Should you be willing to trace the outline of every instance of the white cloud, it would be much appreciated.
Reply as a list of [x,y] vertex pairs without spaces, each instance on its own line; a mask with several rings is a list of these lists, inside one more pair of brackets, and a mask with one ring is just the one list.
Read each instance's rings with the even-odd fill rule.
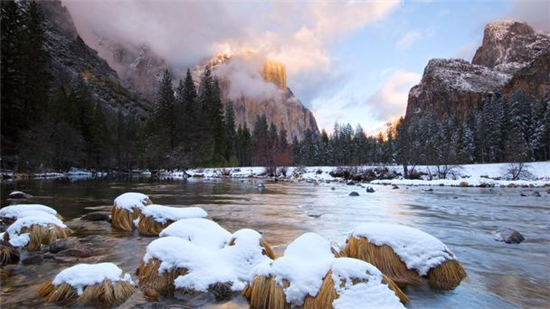
[[515,0],[508,12],[507,16],[521,21],[526,22],[536,30],[550,32],[550,2],[547,0]]
[[425,31],[421,31],[416,29],[415,30],[411,30],[406,33],[395,43],[395,47],[400,50],[405,50],[409,48],[414,44],[419,41],[423,39],[431,38],[435,35],[435,31],[431,28]]
[[391,75],[387,81],[368,99],[367,103],[373,107],[374,115],[378,120],[387,122],[404,115],[406,108],[408,99],[408,95],[410,88],[420,82],[421,75],[414,73],[401,70]]

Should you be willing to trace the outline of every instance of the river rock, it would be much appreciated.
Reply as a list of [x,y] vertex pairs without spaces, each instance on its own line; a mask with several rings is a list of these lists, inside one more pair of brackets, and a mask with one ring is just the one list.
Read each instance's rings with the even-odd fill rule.
[[32,197],[31,195],[22,191],[13,191],[9,194],[8,198],[11,199],[23,199],[27,198]]
[[524,241],[525,239],[523,235],[517,231],[513,229],[509,228],[503,228],[494,232],[495,240],[502,241],[509,244],[518,244]]
[[350,193],[349,196],[359,196],[359,193],[355,191],[354,191]]
[[366,188],[366,192],[369,193],[374,193],[375,192],[374,188],[373,188],[369,186],[369,187]]
[[400,188],[396,185],[394,185],[393,184],[392,189],[398,189]]
[[66,249],[58,252],[57,255],[58,256],[77,257],[81,258],[90,257],[93,253],[93,251],[89,248],[82,245]]
[[355,182],[351,181],[350,181],[345,184],[349,185],[355,185]]
[[532,195],[536,197],[541,197],[541,195],[538,191],[534,191]]
[[81,220],[90,221],[108,221],[110,218],[110,213],[108,212],[93,212],[88,214],[87,214],[81,218]]
[[71,248],[76,247],[81,245],[79,240],[77,238],[73,237],[68,237],[70,238],[59,239],[50,245],[50,252],[55,254],[61,251]]
[[32,254],[22,259],[21,262],[22,264],[27,265],[38,264],[43,262],[43,256],[40,254]]
[[334,192],[335,188],[336,187],[331,187],[331,191],[332,189]]

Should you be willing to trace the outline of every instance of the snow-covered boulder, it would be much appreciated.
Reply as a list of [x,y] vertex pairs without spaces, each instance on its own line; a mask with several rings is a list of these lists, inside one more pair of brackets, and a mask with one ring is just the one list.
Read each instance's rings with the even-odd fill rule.
[[466,275],[464,270],[448,247],[438,239],[429,234],[417,229],[401,225],[381,223],[364,223],[356,227],[350,234],[347,240],[346,245],[342,252],[343,256],[357,258],[373,264],[394,281],[399,284],[405,286],[409,284],[419,284],[422,277],[426,277],[433,288],[444,289],[451,289],[457,286]]
[[137,229],[142,235],[153,236],[158,236],[160,232],[174,222],[179,220],[193,218],[208,218],[208,213],[199,207],[173,207],[153,204],[143,209],[139,217],[135,222]]
[[133,192],[129,192],[121,195],[115,198],[113,206],[111,210],[111,222],[113,227],[123,230],[128,231],[132,231],[134,227],[133,221],[138,218],[144,208],[148,205],[152,203],[148,196],[144,194],[140,193]]
[[392,281],[387,278],[375,267],[363,261],[349,258],[336,258],[329,241],[314,233],[307,233],[294,240],[287,248],[283,256],[274,261],[262,263],[253,269],[251,273],[251,282],[243,292],[252,308],[290,307],[292,306],[312,308],[326,308],[330,306],[337,308],[378,307],[393,308],[404,308],[400,301],[407,302],[406,297]]
[[91,305],[100,305],[104,307],[116,306],[121,304],[127,300],[135,291],[134,284],[129,274],[124,274],[122,270],[114,264],[110,263],[101,263],[99,264],[79,264],[61,271],[54,279],[49,281],[39,290],[38,294],[48,302],[55,302],[60,304],[69,305],[73,304],[79,301],[84,304]]

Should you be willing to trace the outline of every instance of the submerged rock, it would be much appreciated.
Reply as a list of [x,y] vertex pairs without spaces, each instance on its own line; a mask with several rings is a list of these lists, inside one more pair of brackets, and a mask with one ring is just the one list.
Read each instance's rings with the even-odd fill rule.
[[398,189],[400,188],[396,185],[394,185],[393,184],[392,189]]
[[369,186],[369,187],[366,188],[366,192],[369,193],[374,193],[375,192],[374,188],[373,188]]
[[31,255],[30,255],[21,260],[21,263],[25,265],[38,264],[43,262],[43,256],[40,254],[33,254]]
[[500,241],[502,241],[509,244],[518,244],[524,241],[526,239],[525,238],[522,234],[515,230],[510,228],[503,228],[494,232],[495,240]]
[[88,221],[108,221],[110,218],[110,213],[108,212],[93,212],[88,214],[87,214],[81,218],[81,220]]
[[350,181],[345,184],[349,185],[355,185],[355,182],[351,181]]
[[532,195],[536,197],[541,197],[541,195],[538,191],[534,191]]
[[86,257],[90,257],[93,253],[93,251],[89,248],[82,245],[79,245],[79,246],[63,250],[58,252],[57,254],[58,256],[77,257],[82,258]]
[[350,193],[349,196],[359,196],[359,193],[355,191],[354,191]]
[[33,196],[29,194],[22,191],[14,191],[10,193],[8,197],[10,199],[23,199],[32,197]]
[[56,240],[55,242],[50,245],[50,252],[55,254],[59,252],[67,249],[76,247],[81,245],[80,241],[77,238],[73,237],[68,237],[70,238],[60,239]]

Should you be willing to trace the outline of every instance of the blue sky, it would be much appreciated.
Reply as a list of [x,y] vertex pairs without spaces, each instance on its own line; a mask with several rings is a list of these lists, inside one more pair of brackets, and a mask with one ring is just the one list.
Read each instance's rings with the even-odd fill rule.
[[[406,94],[411,86],[418,82],[428,61],[433,58],[463,58],[469,61],[482,40],[484,26],[487,22],[505,17],[513,2],[507,1],[434,2],[405,1],[384,19],[377,23],[357,30],[340,39],[330,54],[344,72],[340,74],[345,77],[341,87],[327,90],[327,93],[314,95],[308,103],[316,115],[320,127],[330,129],[335,121],[349,122],[354,126],[359,123],[367,132],[375,132],[396,114],[402,114],[406,105]],[[397,85],[394,90],[400,94],[391,92],[385,97],[372,97],[382,86],[393,84]],[[401,106],[385,113],[378,113],[389,101],[393,95],[397,101],[401,98]]]

